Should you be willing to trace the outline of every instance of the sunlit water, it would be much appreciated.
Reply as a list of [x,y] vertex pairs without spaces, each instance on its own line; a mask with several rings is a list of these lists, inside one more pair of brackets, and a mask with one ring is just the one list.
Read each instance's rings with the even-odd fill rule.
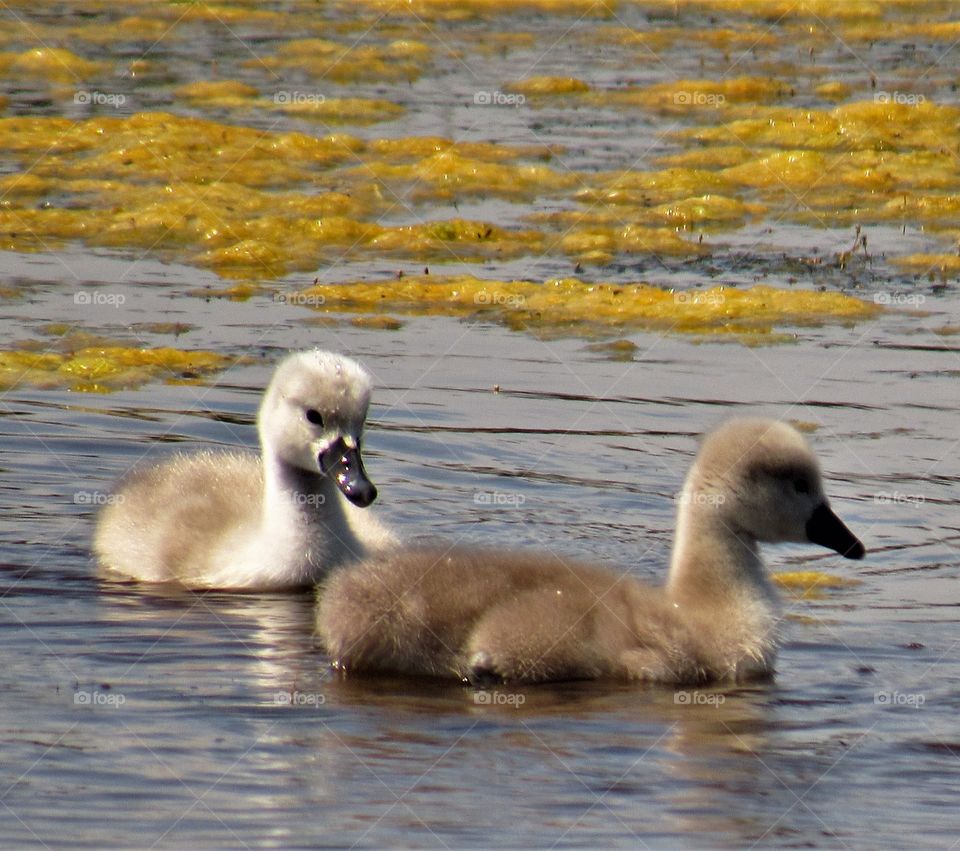
[[[143,321],[190,321],[189,346],[255,354],[259,359],[197,387],[156,385],[106,396],[15,388],[0,400],[0,743],[0,842],[13,846],[677,846],[950,846],[960,838],[960,733],[960,656],[956,398],[960,346],[931,330],[958,316],[955,296],[929,290],[922,317],[894,311],[852,328],[800,329],[793,344],[754,348],[635,332],[632,360],[612,361],[576,339],[542,340],[471,320],[412,318],[397,332],[318,323],[310,311],[282,304],[204,302],[181,294],[215,278],[197,270],[77,250],[59,255],[0,255],[6,283],[22,286],[26,298],[1,306],[5,334],[19,340],[40,322],[68,321],[109,334]],[[451,685],[395,680],[337,680],[314,637],[311,595],[160,595],[127,583],[98,581],[88,549],[94,517],[113,480],[138,460],[206,446],[256,446],[253,420],[261,391],[282,351],[314,345],[350,352],[376,376],[366,465],[382,496],[375,508],[409,537],[435,536],[491,545],[533,546],[603,561],[651,581],[661,581],[669,555],[676,495],[702,432],[733,412],[760,414],[810,423],[835,509],[869,548],[866,561],[855,564],[806,546],[767,550],[773,569],[817,569],[860,581],[815,599],[787,601],[790,616],[775,682],[695,692],[584,683],[479,692]],[[746,230],[730,238],[734,256],[676,268],[677,280],[787,275],[774,248]],[[130,296],[114,312],[75,306],[71,293],[88,281]],[[588,126],[601,159],[625,145],[617,120],[600,114]],[[849,272],[869,295],[890,281],[864,264]],[[848,236],[828,235],[824,250],[842,247]],[[456,135],[460,122],[423,127]],[[809,233],[789,243],[800,252]]]

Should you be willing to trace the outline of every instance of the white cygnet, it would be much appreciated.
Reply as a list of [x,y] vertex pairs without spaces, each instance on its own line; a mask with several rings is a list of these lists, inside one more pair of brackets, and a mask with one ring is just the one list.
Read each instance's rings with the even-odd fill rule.
[[365,472],[359,448],[371,391],[370,376],[358,363],[344,356],[319,350],[290,354],[278,366],[264,396],[257,419],[263,458],[248,454],[205,451],[134,471],[122,480],[98,519],[93,546],[103,569],[150,582],[176,582],[188,587],[247,591],[309,587],[331,569],[397,543],[393,534],[366,510],[378,494]]
[[345,671],[456,677],[469,682],[529,682],[605,678],[679,684],[748,680],[773,674],[780,616],[778,596],[759,553],[758,542],[809,542],[829,547],[847,558],[862,559],[865,548],[832,511],[825,496],[818,465],[803,437],[788,424],[766,419],[734,419],[707,436],[682,490],[672,559],[665,587],[653,587],[601,567],[570,561],[550,553],[513,553],[465,548],[400,549],[350,567],[331,576],[319,593],[318,631],[337,667]]

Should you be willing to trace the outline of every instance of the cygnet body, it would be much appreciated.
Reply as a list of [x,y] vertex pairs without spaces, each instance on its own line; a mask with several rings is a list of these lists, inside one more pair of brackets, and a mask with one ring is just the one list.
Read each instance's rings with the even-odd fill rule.
[[290,589],[312,585],[330,569],[397,543],[393,534],[366,510],[378,493],[366,475],[360,452],[360,441],[371,393],[370,377],[360,365],[346,357],[318,350],[291,354],[278,365],[257,414],[262,456],[227,452],[203,452],[135,470],[122,480],[99,517],[93,547],[104,570],[151,582],[175,582],[189,587],[245,590]]
[[735,419],[708,435],[680,494],[676,537],[667,583],[660,589],[597,566],[572,561],[547,553],[512,553],[466,548],[403,549],[359,563],[331,577],[321,590],[317,628],[336,666],[347,672],[382,672],[455,677],[472,682],[523,682],[607,678],[679,684],[748,680],[773,674],[780,614],[778,596],[760,556],[758,542],[812,542],[831,548],[848,558],[862,559],[865,548],[830,509],[816,460],[802,436],[790,426],[770,419]]

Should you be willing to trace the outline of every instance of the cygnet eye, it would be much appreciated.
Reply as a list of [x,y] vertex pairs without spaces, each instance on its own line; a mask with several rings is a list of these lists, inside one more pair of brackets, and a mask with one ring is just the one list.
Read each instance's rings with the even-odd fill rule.
[[319,411],[311,408],[307,410],[305,415],[307,420],[312,424],[323,427],[323,418]]
[[796,493],[801,494],[809,494],[810,490],[809,480],[803,477],[795,478],[793,484]]

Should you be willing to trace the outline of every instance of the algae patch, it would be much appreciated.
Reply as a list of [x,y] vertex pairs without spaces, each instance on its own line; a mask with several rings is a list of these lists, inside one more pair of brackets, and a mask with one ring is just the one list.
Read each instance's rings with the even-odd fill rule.
[[719,287],[703,290],[677,292],[643,283],[620,285],[584,282],[576,279],[558,279],[537,283],[521,281],[489,281],[470,276],[414,276],[397,280],[317,285],[299,293],[298,302],[323,311],[350,311],[360,313],[392,312],[419,315],[485,316],[518,330],[578,333],[602,329],[643,328],[698,335],[750,335],[754,338],[772,340],[775,327],[861,321],[877,315],[879,306],[845,294],[759,286],[745,288]]
[[190,351],[167,347],[153,348],[134,347],[81,332],[60,334],[67,329],[49,327],[46,332],[61,337],[51,344],[34,342],[24,344],[20,349],[0,350],[0,387],[7,389],[25,386],[66,389],[78,392],[106,392],[139,387],[150,382],[159,380],[169,383],[196,383],[204,378],[238,362],[237,358],[201,350]]

